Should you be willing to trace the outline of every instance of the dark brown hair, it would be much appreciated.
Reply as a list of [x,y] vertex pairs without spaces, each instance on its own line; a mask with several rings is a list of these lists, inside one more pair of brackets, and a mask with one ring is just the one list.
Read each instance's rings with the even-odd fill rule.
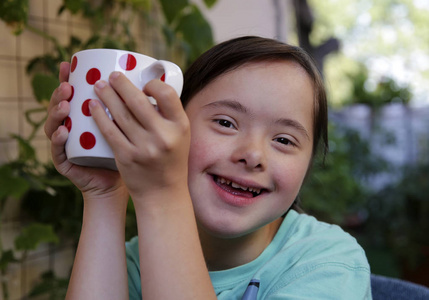
[[188,69],[184,75],[184,86],[181,99],[184,106],[200,91],[211,82],[219,76],[235,69],[248,63],[256,62],[284,60],[298,62],[307,73],[312,81],[314,93],[314,103],[313,130],[314,134],[313,143],[313,159],[316,154],[320,146],[324,157],[328,148],[327,107],[327,103],[326,94],[322,78],[313,60],[303,49],[280,42],[276,40],[253,36],[245,36],[220,43],[201,55]]

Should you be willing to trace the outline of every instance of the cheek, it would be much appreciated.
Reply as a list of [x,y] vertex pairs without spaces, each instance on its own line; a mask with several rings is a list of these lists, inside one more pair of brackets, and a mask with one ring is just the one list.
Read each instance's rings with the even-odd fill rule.
[[216,146],[209,138],[196,134],[191,135],[191,140],[189,156],[189,171],[194,172],[195,170],[200,171],[208,167],[216,160],[216,156],[218,152],[216,150]]
[[276,170],[273,174],[278,187],[282,189],[294,198],[296,197],[301,187],[305,177],[308,166],[308,160],[300,160],[296,159],[292,161],[285,162],[281,165],[278,164],[275,169]]

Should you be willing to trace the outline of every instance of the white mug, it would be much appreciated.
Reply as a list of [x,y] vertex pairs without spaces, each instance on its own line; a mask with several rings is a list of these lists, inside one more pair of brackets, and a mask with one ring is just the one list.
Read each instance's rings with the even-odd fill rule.
[[[99,130],[89,111],[88,104],[90,99],[98,99],[94,91],[94,84],[100,79],[108,82],[109,75],[116,70],[125,74],[130,81],[141,90],[151,79],[160,79],[174,88],[180,97],[183,85],[183,77],[181,69],[176,65],[168,61],[158,60],[145,55],[129,51],[110,49],[92,49],[78,52],[72,55],[69,78],[69,82],[72,87],[72,95],[69,100],[71,109],[69,114],[64,123],[69,131],[69,135],[65,148],[68,160],[74,164],[92,167],[98,167],[117,170],[113,152]],[[104,106],[107,114],[111,117],[109,110]],[[156,104],[155,100],[150,98],[151,103]]]

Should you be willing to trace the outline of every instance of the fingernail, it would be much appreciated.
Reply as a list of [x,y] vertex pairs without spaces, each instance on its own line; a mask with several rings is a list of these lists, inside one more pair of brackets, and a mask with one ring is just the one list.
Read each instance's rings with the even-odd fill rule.
[[112,72],[110,76],[111,79],[114,79],[120,76],[121,72],[115,71],[116,72]]
[[95,87],[99,89],[101,89],[105,87],[106,86],[106,82],[102,80],[98,80],[95,84]]
[[97,100],[93,99],[91,99],[89,103],[89,105],[90,109],[91,109],[97,106],[98,102],[97,104]]

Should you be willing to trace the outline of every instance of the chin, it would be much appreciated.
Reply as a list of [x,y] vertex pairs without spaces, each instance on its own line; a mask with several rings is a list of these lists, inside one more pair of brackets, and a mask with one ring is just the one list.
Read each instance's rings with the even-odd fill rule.
[[228,218],[217,219],[215,220],[206,218],[204,222],[198,224],[199,230],[201,230],[211,237],[218,239],[234,239],[243,237],[248,235],[257,231],[268,224],[272,223],[280,217],[276,216],[265,220],[256,221],[255,218],[245,218],[240,220],[239,217],[226,219]]

